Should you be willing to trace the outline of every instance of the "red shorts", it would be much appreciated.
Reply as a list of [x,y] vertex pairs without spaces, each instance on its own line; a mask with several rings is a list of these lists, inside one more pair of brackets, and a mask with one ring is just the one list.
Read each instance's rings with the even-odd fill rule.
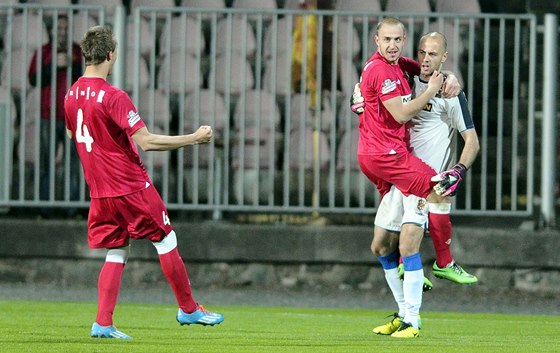
[[113,248],[127,245],[130,238],[143,239],[158,242],[173,230],[169,220],[166,208],[159,194],[154,186],[150,185],[149,187],[137,192],[119,197],[105,198],[92,198],[88,218],[88,244],[90,248]]
[[405,196],[414,195],[425,198],[429,195],[436,183],[429,180],[437,173],[423,161],[417,157],[409,153],[400,153],[389,155],[358,155],[358,162],[362,171],[376,186],[382,197],[390,190],[392,184],[396,186]]

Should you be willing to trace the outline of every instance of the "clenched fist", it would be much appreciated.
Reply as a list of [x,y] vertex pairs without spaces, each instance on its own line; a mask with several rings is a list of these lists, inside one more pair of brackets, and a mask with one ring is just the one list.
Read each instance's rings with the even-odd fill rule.
[[207,125],[202,125],[197,129],[195,133],[197,144],[203,144],[208,143],[210,142],[212,138],[213,132],[211,127]]

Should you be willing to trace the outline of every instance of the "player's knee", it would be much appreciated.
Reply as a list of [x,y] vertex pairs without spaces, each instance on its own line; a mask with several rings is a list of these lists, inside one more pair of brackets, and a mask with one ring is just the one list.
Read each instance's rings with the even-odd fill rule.
[[177,242],[176,233],[172,230],[162,241],[158,242],[152,242],[158,254],[161,255],[168,253],[177,247]]
[[108,249],[105,261],[108,262],[119,263],[126,264],[127,261],[129,256],[130,250],[130,245],[127,245],[127,246],[119,248]]

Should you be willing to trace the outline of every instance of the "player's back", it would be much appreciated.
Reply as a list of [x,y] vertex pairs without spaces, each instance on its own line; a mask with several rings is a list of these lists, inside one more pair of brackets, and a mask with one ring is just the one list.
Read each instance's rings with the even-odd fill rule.
[[111,85],[101,78],[82,77],[74,83],[67,93],[64,106],[67,128],[72,131],[76,148],[80,157],[92,198],[122,196],[143,189],[150,180],[140,159],[136,148],[130,136],[139,129],[145,126],[128,95],[123,91]]

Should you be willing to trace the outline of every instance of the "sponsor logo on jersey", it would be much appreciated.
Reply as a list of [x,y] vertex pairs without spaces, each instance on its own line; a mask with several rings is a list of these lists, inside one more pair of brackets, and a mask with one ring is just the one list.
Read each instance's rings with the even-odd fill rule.
[[397,82],[396,81],[392,81],[389,79],[388,79],[383,82],[382,88],[381,90],[382,94],[386,94],[395,90],[397,86]]
[[428,103],[424,106],[423,110],[429,112],[431,112],[433,107],[434,106],[430,103]]
[[408,102],[412,100],[412,96],[410,93],[409,95],[403,96],[402,97],[402,102],[404,103]]
[[140,122],[140,117],[138,113],[134,111],[130,110],[128,114],[128,122],[130,127],[133,127],[139,120]]

